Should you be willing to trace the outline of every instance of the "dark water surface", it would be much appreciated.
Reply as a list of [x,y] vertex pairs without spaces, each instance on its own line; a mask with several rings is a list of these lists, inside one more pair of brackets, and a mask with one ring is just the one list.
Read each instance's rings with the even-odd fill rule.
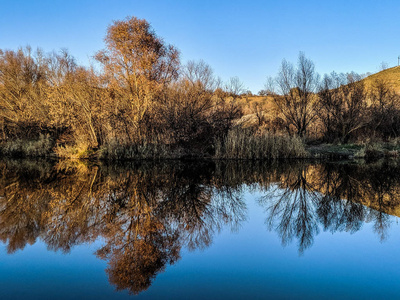
[[87,165],[80,163],[58,163],[23,161],[0,161],[0,299],[161,299],[201,299],[228,298],[249,299],[300,298],[377,299],[398,298],[400,294],[400,228],[398,222],[400,214],[400,164],[393,161],[382,161],[371,163],[310,163],[270,164],[258,162],[149,163],[116,165]]

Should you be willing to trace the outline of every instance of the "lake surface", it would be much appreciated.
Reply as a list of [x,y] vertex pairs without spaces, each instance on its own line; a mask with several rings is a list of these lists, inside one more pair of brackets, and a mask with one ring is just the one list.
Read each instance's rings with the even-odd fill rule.
[[372,299],[398,298],[400,293],[400,186],[400,164],[394,161],[323,163],[292,162],[288,164],[273,164],[257,162],[147,163],[126,163],[122,165],[88,165],[81,163],[52,163],[44,161],[0,161],[0,299],[212,299],[216,298],[249,299],[303,298]]

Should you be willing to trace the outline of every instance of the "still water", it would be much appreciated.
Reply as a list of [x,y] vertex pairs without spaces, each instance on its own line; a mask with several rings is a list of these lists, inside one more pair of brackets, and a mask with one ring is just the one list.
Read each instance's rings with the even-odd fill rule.
[[397,220],[400,215],[400,164],[394,161],[335,163],[310,163],[270,164],[257,162],[150,163],[115,165],[88,165],[81,163],[59,163],[24,161],[0,161],[0,299],[217,299],[336,298],[386,299],[400,297],[400,228]]

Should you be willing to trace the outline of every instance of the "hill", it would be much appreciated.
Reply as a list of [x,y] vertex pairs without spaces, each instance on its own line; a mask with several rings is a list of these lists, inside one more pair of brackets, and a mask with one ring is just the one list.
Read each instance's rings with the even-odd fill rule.
[[368,90],[371,87],[373,82],[377,80],[382,80],[386,82],[396,93],[400,94],[400,67],[396,65],[396,67],[389,68],[369,76],[364,79],[363,80]]
[[[239,123],[241,123],[248,126],[253,125],[258,123],[258,116],[262,115],[264,119],[268,120],[272,118],[278,114],[277,109],[273,102],[273,98],[270,96],[258,96],[254,95],[252,96],[242,96],[238,101],[239,104],[244,114]],[[371,75],[367,77],[362,80],[364,83],[367,91],[369,91],[376,80],[381,80],[383,81],[398,94],[400,95],[400,65],[395,67],[389,68]]]

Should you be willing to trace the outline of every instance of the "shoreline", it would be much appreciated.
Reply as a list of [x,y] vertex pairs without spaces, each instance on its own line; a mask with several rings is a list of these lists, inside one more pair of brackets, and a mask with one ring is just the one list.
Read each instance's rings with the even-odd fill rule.
[[330,144],[304,145],[305,152],[301,156],[267,157],[261,158],[227,157],[218,157],[211,155],[195,153],[178,153],[173,151],[165,152],[160,156],[156,156],[139,154],[135,157],[106,158],[101,156],[101,149],[90,149],[80,154],[76,148],[77,155],[61,156],[53,149],[38,149],[34,152],[20,150],[13,152],[6,152],[4,145],[0,145],[0,153],[2,158],[13,159],[37,159],[60,160],[86,161],[91,162],[107,162],[144,161],[270,161],[286,161],[305,160],[325,160],[332,161],[365,159],[374,160],[382,158],[400,158],[400,147],[391,145],[388,143],[376,143],[372,144],[344,144],[340,145]]

